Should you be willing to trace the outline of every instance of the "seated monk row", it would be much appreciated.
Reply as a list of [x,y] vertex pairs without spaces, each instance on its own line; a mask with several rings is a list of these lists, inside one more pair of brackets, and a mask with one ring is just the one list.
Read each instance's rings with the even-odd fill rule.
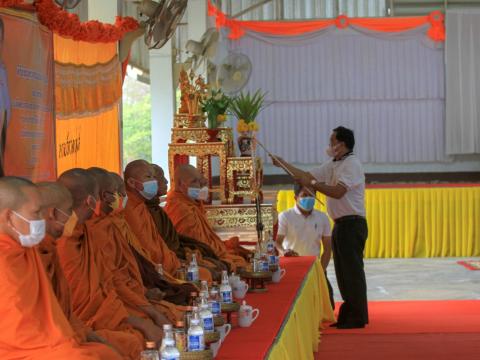
[[[147,162],[143,160],[137,160],[128,164],[125,169],[124,178],[128,197],[128,201],[125,208],[125,217],[136,237],[149,256],[149,260],[157,264],[162,264],[163,271],[173,278],[181,267],[187,265],[186,262],[178,258],[174,251],[170,249],[158,230],[156,225],[148,209],[146,202],[153,199],[158,194],[158,184],[154,176],[154,172],[152,166]],[[212,281],[212,276],[209,270],[203,264],[202,259],[198,259],[200,280]]]
[[[70,309],[62,308],[53,291],[51,282],[36,247],[45,237],[46,223],[43,218],[41,197],[37,186],[27,180],[13,177],[2,177],[0,181],[0,270],[2,274],[0,278],[0,310],[2,314],[2,323],[0,341],[0,359],[24,359],[53,360],[70,359],[75,360],[110,359],[123,359],[118,353],[106,345],[88,342],[87,338],[103,341],[86,328],[85,332],[90,335],[81,335],[71,327]],[[59,269],[55,258],[51,258],[51,266]],[[66,204],[65,211],[69,211],[70,204]],[[57,285],[57,289],[63,287],[62,283]],[[50,212],[49,217],[57,216]]]

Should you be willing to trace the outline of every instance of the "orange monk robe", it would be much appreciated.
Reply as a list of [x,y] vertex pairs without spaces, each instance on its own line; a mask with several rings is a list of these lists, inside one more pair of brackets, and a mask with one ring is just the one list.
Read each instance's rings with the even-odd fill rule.
[[[127,309],[132,314],[144,317],[144,312],[138,308],[145,306],[151,306],[150,302],[145,296],[146,289],[145,289],[137,262],[127,239],[134,236],[125,220],[112,214],[104,217],[93,219],[87,222],[88,237],[95,240],[91,243],[102,281],[108,282],[110,281]],[[174,304],[164,301],[154,303],[157,309],[168,317],[170,321],[175,322],[183,318],[183,313],[180,308],[176,308]]]
[[99,273],[94,259],[85,225],[77,225],[72,236],[60,238],[57,242],[57,249],[61,266],[71,291],[72,311],[78,318],[119,349],[126,358],[136,359],[142,350],[144,341],[143,335],[126,323],[129,314],[115,291],[101,283]]
[[[39,255],[36,248],[24,248],[15,240],[4,234],[0,234],[0,294],[0,309],[2,316],[0,331],[0,359],[5,360],[21,359],[50,360],[60,360],[64,359],[83,360],[104,359],[93,348],[81,347],[74,338],[74,333],[55,296]],[[105,359],[118,359],[112,356]]]
[[239,266],[246,267],[247,263],[243,257],[235,254],[235,250],[238,246],[238,238],[234,241],[222,241],[212,228],[207,219],[205,210],[202,203],[197,202],[179,192],[174,191],[170,191],[167,196],[167,203],[164,209],[172,221],[179,233],[195,239],[208,245],[220,259],[229,263],[234,269]]
[[[162,264],[163,270],[169,273],[170,275],[175,276],[176,272],[180,267],[180,261],[174,252],[170,250],[164,240],[159,233],[152,217],[145,202],[136,198],[134,194],[128,192],[128,201],[124,211],[126,219],[135,236],[139,240],[142,247],[147,253],[149,259],[158,264]],[[200,277],[203,280],[212,281],[211,273],[203,267],[199,267]]]

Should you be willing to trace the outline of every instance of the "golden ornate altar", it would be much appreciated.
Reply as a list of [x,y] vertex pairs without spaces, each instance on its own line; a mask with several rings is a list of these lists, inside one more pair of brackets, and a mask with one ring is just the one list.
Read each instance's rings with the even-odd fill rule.
[[[213,193],[218,193],[220,201],[224,204],[243,203],[244,198],[250,199],[251,203],[255,201],[257,195],[261,195],[261,190],[263,179],[263,166],[260,158],[244,157],[236,157],[233,136],[232,128],[219,128],[213,131],[204,127],[203,123],[197,119],[204,119],[200,116],[191,116],[187,114],[176,114],[169,149],[169,171],[172,182],[175,168],[180,163],[187,162],[187,157],[196,157],[197,167],[207,179],[210,188]],[[219,187],[212,187],[212,166],[211,161],[212,157],[219,157]],[[187,127],[193,123],[196,127]]]

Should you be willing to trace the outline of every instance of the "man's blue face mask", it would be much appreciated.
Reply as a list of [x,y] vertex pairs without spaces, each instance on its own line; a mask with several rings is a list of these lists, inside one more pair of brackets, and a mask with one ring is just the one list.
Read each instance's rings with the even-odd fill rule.
[[315,198],[313,197],[301,197],[300,199],[299,197],[297,204],[302,210],[307,211],[312,211],[314,207],[315,203]]

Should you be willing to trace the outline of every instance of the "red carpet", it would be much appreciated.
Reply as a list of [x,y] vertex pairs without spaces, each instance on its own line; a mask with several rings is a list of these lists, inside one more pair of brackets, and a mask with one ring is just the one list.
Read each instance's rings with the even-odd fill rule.
[[457,261],[457,265],[458,264],[463,266],[469,270],[480,270],[480,261],[478,260],[469,260],[467,261]]
[[374,302],[369,303],[370,319],[370,324],[364,329],[341,330],[329,328],[324,331],[316,359],[366,359],[370,360],[385,359],[391,360],[408,359],[480,359],[480,301],[408,301]]

